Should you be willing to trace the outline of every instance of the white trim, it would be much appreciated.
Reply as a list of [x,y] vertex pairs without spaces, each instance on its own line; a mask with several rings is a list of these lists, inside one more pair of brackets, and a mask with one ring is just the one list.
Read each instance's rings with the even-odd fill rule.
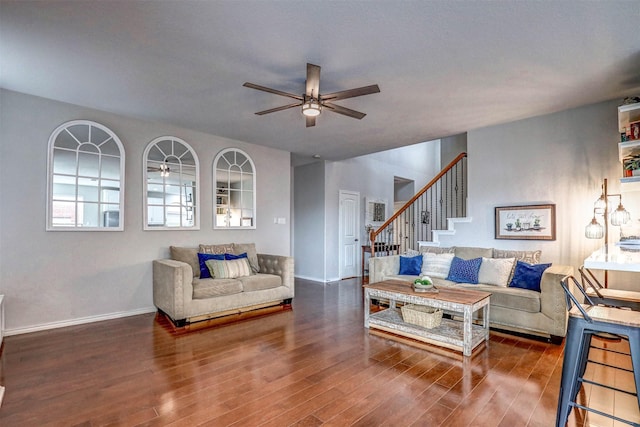
[[447,218],[447,230],[432,230],[432,235],[433,239],[431,242],[427,241],[418,241],[418,247],[427,246],[440,246],[440,241],[439,237],[445,235],[456,235],[455,223],[472,223],[472,217],[457,217],[455,218]]
[[153,306],[129,311],[109,313],[107,314],[79,318],[62,321],[47,323],[20,328],[6,329],[4,335],[9,336],[48,330],[53,329],[84,324],[114,319],[150,313],[157,311],[156,307]]

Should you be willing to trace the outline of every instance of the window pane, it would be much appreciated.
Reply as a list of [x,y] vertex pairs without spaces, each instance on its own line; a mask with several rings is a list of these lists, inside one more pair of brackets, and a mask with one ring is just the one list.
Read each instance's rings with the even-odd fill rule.
[[[103,130],[95,126],[91,126],[91,142],[97,146],[100,146],[101,151],[104,153],[104,148],[100,145],[111,139],[111,136]],[[114,154],[119,155],[119,150],[117,150]]]
[[[89,131],[90,125],[86,124],[76,124],[78,125],[73,125],[66,128],[67,131],[81,144],[89,141]],[[66,131],[61,133],[67,133]]]
[[160,226],[164,225],[164,208],[161,206],[153,206],[149,205],[147,209],[147,217],[149,226]]
[[165,155],[163,156],[168,156],[173,154],[173,142],[170,140],[163,140],[156,143],[157,148]]
[[102,166],[101,177],[108,179],[120,179],[120,160],[118,157],[102,156]]
[[52,226],[75,226],[76,222],[75,202],[71,201],[52,201]]
[[75,176],[71,177],[67,176],[61,176],[55,175],[51,178],[53,179],[52,194],[54,200],[66,199],[67,200],[75,200],[76,188],[76,180]]
[[242,175],[242,187],[241,185],[242,190],[246,190],[249,191],[253,190],[253,175],[251,174],[246,174],[246,173]]
[[55,149],[53,155],[54,156],[53,163],[53,173],[61,174],[76,175],[76,151],[70,151],[58,149]]
[[80,152],[78,155],[78,175],[82,176],[93,177],[99,177],[99,156],[95,154]]
[[83,144],[78,147],[78,151],[83,152],[96,154],[100,154],[100,150],[94,145],[90,143],[87,143]]
[[90,203],[78,202],[78,225],[84,227],[100,227],[99,214],[99,205],[96,203]]
[[74,153],[80,143],[74,139],[72,135],[65,130],[63,130],[57,137],[55,141],[55,147],[71,149]]
[[89,178],[78,178],[78,194],[80,199],[89,202],[98,202],[99,193],[98,184],[97,180]]
[[120,223],[118,205],[108,204],[101,204],[102,219],[103,221],[101,225],[104,227],[118,227]]
[[194,166],[195,168],[196,163],[192,153],[189,150],[188,152],[184,154],[181,158],[181,160],[184,166],[185,165]]

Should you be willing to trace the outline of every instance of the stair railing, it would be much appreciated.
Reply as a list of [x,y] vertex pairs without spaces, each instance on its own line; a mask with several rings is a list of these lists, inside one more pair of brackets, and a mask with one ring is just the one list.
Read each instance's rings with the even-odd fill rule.
[[376,251],[384,254],[403,253],[409,249],[418,250],[418,241],[432,241],[432,230],[447,229],[447,218],[466,216],[466,209],[467,187],[466,183],[467,165],[467,154],[464,152],[460,154],[376,230],[371,230],[369,235],[371,255],[375,256]]

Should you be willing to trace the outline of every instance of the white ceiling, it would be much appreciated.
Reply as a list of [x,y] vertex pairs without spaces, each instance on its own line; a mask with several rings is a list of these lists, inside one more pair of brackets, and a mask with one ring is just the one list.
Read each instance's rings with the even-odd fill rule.
[[[632,95],[640,95],[640,1],[443,1],[290,1],[0,1],[0,86],[12,90],[138,118],[169,123],[216,135],[291,151],[299,164],[317,153],[327,160],[338,160],[461,133],[472,129]],[[313,128],[307,128],[298,108],[257,117],[254,112],[291,103],[290,99],[242,87],[246,81],[302,95],[307,61],[322,66],[321,94],[378,83],[382,93],[340,101],[336,103],[368,114],[359,120],[324,111]]]

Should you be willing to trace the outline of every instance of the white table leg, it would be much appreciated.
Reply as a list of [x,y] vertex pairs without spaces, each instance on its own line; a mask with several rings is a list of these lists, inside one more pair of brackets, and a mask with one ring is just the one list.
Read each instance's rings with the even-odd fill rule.
[[463,356],[471,356],[472,352],[472,306],[467,305],[464,307],[463,328]]
[[369,289],[365,287],[364,292],[364,326],[365,328],[369,328],[370,304],[371,304],[370,300],[370,296]]
[[490,306],[491,305],[487,304],[483,307],[483,326],[485,330],[486,337],[486,341],[489,341],[490,327],[489,322],[490,324]]

